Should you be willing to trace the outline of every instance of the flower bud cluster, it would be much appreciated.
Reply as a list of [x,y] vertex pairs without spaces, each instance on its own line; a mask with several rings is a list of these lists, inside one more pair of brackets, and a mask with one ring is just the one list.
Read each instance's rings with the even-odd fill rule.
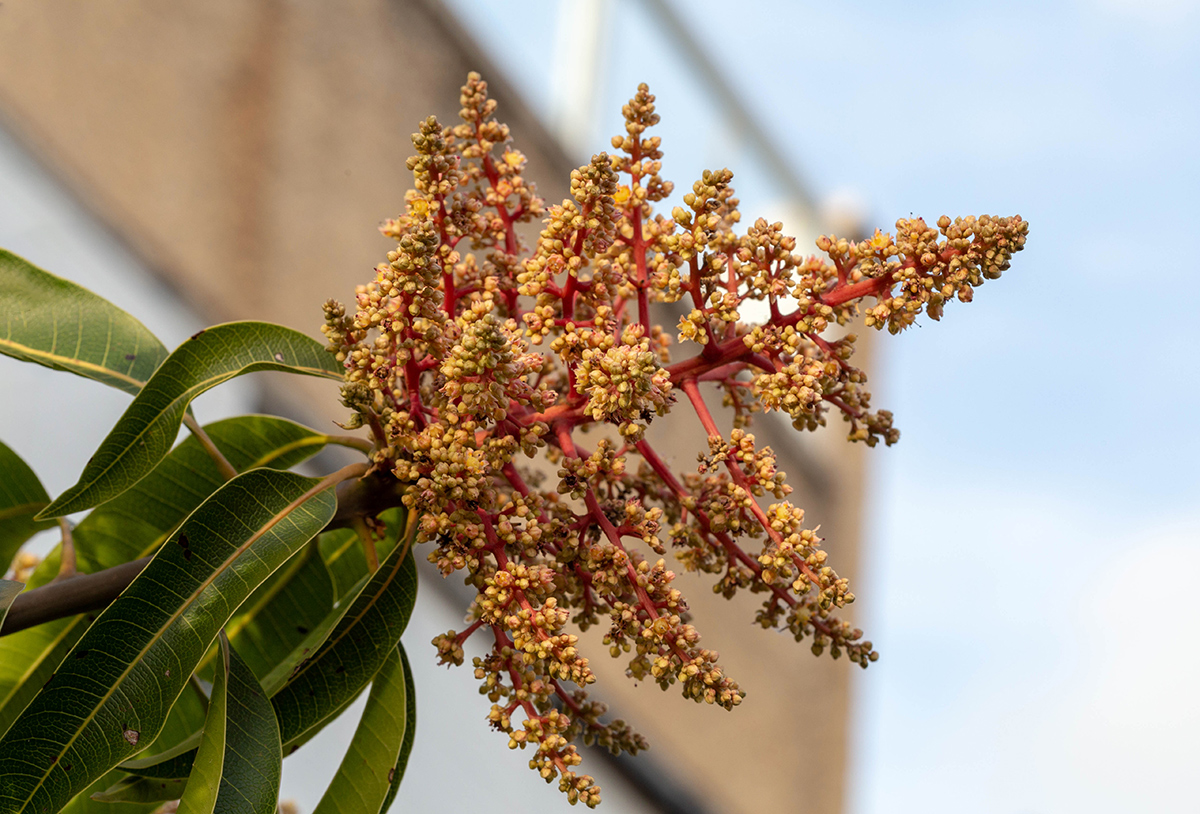
[[[780,224],[758,219],[743,232],[729,169],[706,171],[667,218],[654,210],[673,190],[662,176],[662,140],[648,132],[660,119],[645,84],[625,106],[625,132],[570,177],[571,198],[548,208],[524,179],[525,157],[513,147],[481,77],[471,74],[461,92],[460,123],[447,128],[429,117],[414,136],[413,189],[406,194],[403,213],[380,227],[397,245],[357,293],[352,311],[333,301],[324,304],[324,332],[346,375],[341,398],[352,414],[347,426],[370,428],[375,466],[396,476],[431,560],[443,575],[458,574],[476,591],[465,628],[433,639],[441,662],[461,665],[471,636],[486,637],[485,654],[472,659],[482,692],[494,703],[488,720],[517,748],[533,747],[531,767],[575,801],[597,805],[600,791],[588,775],[577,775],[577,740],[633,753],[646,743],[585,693],[595,676],[571,626],[606,625],[605,643],[633,677],[676,688],[686,697],[732,710],[744,694],[701,641],[665,559],[647,560],[644,549],[664,558],[668,545],[685,568],[714,575],[713,590],[728,597],[745,590],[764,596],[756,621],[865,667],[879,656],[860,631],[836,614],[855,599],[798,509],[770,448],[758,448],[748,428],[757,411],[784,410],[799,429],[817,429],[834,408],[849,422],[851,440],[892,443],[899,437],[888,411],[871,412],[864,372],[853,366],[854,334],[825,335],[855,319],[898,332],[924,313],[938,319],[948,298],[969,300],[975,287],[999,275],[1024,244],[1028,225],[1019,218],[942,218],[934,231],[919,219],[898,221],[896,233],[858,242],[827,236],[817,242],[823,256],[803,256]],[[676,473],[645,436],[647,426],[682,403],[695,412],[709,439],[694,472]],[[682,304],[676,349],[670,332],[650,318],[652,303]],[[719,428],[705,400],[710,387],[735,411],[732,432]],[[544,458],[558,473],[547,479],[522,467],[519,455]],[[541,218],[536,246],[526,250],[519,226]],[[585,449],[579,436],[591,428],[597,435]]]
[[665,568],[665,561],[660,559],[652,566],[635,555],[638,592],[649,600],[636,603],[617,602],[612,605],[610,629],[604,640],[614,656],[632,651],[634,655],[626,672],[637,680],[654,679],[664,690],[678,682],[685,697],[730,709],[742,702],[743,695],[737,683],[727,677],[716,663],[719,657],[716,652],[698,647],[700,636],[693,626],[684,622],[682,616],[688,609],[681,592],[670,586],[675,574]]
[[670,377],[660,364],[658,355],[651,350],[649,338],[643,336],[643,326],[636,324],[626,327],[618,341],[606,334],[601,347],[583,349],[575,372],[577,389],[589,396],[584,411],[594,421],[618,424],[622,437],[634,443],[640,440],[653,417],[666,414],[672,401]]

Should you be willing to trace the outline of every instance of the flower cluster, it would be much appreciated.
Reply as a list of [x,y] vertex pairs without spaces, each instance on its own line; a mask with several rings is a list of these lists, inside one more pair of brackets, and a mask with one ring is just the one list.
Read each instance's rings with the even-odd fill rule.
[[[464,631],[450,631],[433,641],[443,662],[462,664],[467,637],[486,635],[488,654],[473,661],[482,691],[494,704],[488,720],[517,748],[533,748],[530,766],[576,801],[595,806],[600,793],[590,777],[576,774],[576,740],[636,753],[646,742],[585,695],[595,677],[568,626],[606,625],[610,655],[627,660],[629,676],[679,688],[685,697],[732,710],[744,695],[701,642],[665,558],[669,546],[683,567],[716,575],[715,590],[729,597],[744,589],[764,597],[757,621],[866,667],[878,655],[858,630],[835,614],[855,598],[794,505],[773,453],[746,431],[755,411],[783,410],[801,430],[822,426],[830,408],[846,416],[850,440],[896,442],[890,412],[871,412],[863,373],[851,364],[854,334],[831,338],[828,329],[861,319],[871,327],[900,331],[924,313],[938,320],[948,299],[970,300],[975,287],[999,275],[1024,243],[1028,225],[1019,217],[898,221],[896,236],[880,233],[860,243],[828,235],[817,241],[821,256],[803,256],[779,225],[759,220],[742,233],[729,170],[705,172],[668,218],[654,210],[674,189],[662,176],[661,139],[646,134],[658,121],[653,98],[644,84],[624,108],[625,134],[571,176],[571,199],[547,208],[522,175],[526,159],[512,147],[483,81],[472,73],[461,93],[461,123],[447,128],[430,117],[414,137],[413,184],[402,214],[381,228],[397,242],[368,284],[358,287],[354,312],[327,302],[325,334],[346,372],[342,400],[352,411],[351,425],[372,429],[375,465],[401,480],[406,507],[419,514],[418,539],[432,543],[429,557],[446,576],[458,571],[477,592]],[[684,402],[699,416],[710,447],[695,472],[675,473],[644,435],[651,422]],[[675,335],[651,320],[652,303],[687,301]],[[520,463],[522,453],[557,465],[557,481],[547,484]],[[730,431],[719,428],[707,404],[715,392],[737,415]],[[531,252],[522,245],[518,226],[539,219],[544,226]],[[755,325],[742,316],[748,300],[764,303],[769,317]],[[576,432],[590,426],[601,436],[587,450]]]

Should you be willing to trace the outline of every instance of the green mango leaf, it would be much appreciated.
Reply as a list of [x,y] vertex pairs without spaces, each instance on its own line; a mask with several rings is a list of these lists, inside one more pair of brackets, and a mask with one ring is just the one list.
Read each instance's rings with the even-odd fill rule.
[[49,679],[53,672],[74,646],[95,616],[88,614],[59,620],[4,636],[0,640],[0,737],[4,734],[36,694]]
[[328,571],[314,541],[299,555],[278,571],[253,594],[226,627],[232,643],[257,677],[264,678],[317,628],[333,609],[333,585]]
[[250,669],[229,646],[228,640],[221,636],[221,663],[217,670],[207,718],[194,765],[178,808],[179,814],[276,814],[282,769],[282,756],[279,728],[270,702]]
[[[360,538],[353,529],[339,529],[322,533],[318,539],[320,550],[329,572],[333,579],[336,597],[342,597],[370,571]],[[386,525],[387,531],[383,539],[376,542],[376,552],[380,560],[385,559],[397,543],[404,526],[404,517],[399,509],[391,509],[379,516]]]
[[342,621],[369,583],[369,575],[363,577],[359,582],[310,633],[307,637],[279,662],[263,680],[263,685],[269,695],[273,696],[282,689],[299,668],[301,664],[320,650],[338,624]]
[[11,252],[0,250],[0,353],[22,360],[73,373],[107,384],[135,395],[168,355],[165,347],[141,322],[104,299],[73,283],[46,272]]
[[[261,683],[268,697],[278,691],[304,659],[317,651],[352,606],[355,599],[368,583],[368,578],[364,577],[360,582],[310,633],[286,658],[279,662]],[[190,773],[202,734],[198,731],[175,746],[157,755],[130,760],[119,765],[121,769],[135,775],[153,778],[185,778]],[[342,708],[353,702],[356,695],[344,704]]]
[[406,696],[405,701],[405,725],[403,743],[396,763],[389,775],[389,789],[384,801],[379,810],[379,814],[386,814],[393,802],[399,789],[415,739],[417,710],[416,703],[415,684],[410,664],[402,644],[397,647],[401,658],[404,676]]
[[16,598],[24,589],[26,583],[5,579],[0,579],[0,627],[2,627],[4,619],[9,609]]
[[21,546],[36,533],[55,524],[53,520],[34,521],[34,516],[49,504],[49,497],[33,470],[14,452],[0,441],[0,574],[6,572]]
[[353,529],[344,528],[325,532],[318,536],[318,542],[321,553],[334,584],[335,596],[339,598],[345,596],[369,571],[361,541]]
[[272,696],[283,738],[285,755],[289,754],[336,716],[337,712],[366,686],[398,643],[415,604],[417,585],[415,562],[408,545],[398,545],[388,556],[318,650],[298,666],[283,688]]
[[125,801],[114,801],[102,802],[92,799],[93,795],[103,793],[122,781],[123,775],[118,771],[113,771],[100,778],[81,793],[77,795],[64,807],[60,809],[59,814],[154,814],[162,804],[157,802],[148,803]]
[[[153,469],[152,476],[144,478],[128,490],[90,513],[75,529],[74,534],[80,571],[92,572],[151,554],[178,523],[225,483],[225,478],[196,438],[190,434]],[[206,433],[235,469],[242,473],[255,468],[287,469],[305,461],[324,447],[330,437],[285,419],[268,416],[248,415],[217,421],[205,426]]]
[[133,759],[120,764],[119,768],[133,775],[150,778],[165,779],[186,779],[191,771],[195,760],[197,749],[203,737],[203,731],[197,731],[173,747],[153,756]]
[[127,776],[104,791],[91,794],[90,798],[95,801],[105,803],[154,803],[180,799],[187,781],[183,779],[157,779]]
[[[305,640],[261,682],[265,692],[271,697],[280,725],[285,755],[293,753],[345,710],[367,686],[401,636],[415,604],[417,582],[415,564],[408,545],[395,545],[375,573],[364,578]],[[193,735],[191,744],[183,743],[160,756],[129,761],[120,764],[123,771],[149,777],[183,777],[190,771],[199,735]],[[398,512],[399,521],[404,521],[404,512]]]
[[[351,550],[339,545],[337,550],[346,555],[345,559],[357,561],[353,569],[342,569],[341,580],[355,579],[353,583],[339,591],[336,607],[286,658],[278,663],[264,680],[264,686],[272,697],[289,682],[299,669],[301,663],[315,656],[337,626],[358,600],[370,582],[375,586],[372,590],[378,590],[383,583],[373,579],[378,573],[373,574],[367,566],[361,543],[356,534],[350,532],[355,545]],[[379,518],[385,525],[385,536],[375,544],[382,561],[380,571],[386,570],[394,560],[398,545],[407,528],[407,514],[403,509],[395,508],[382,513]],[[318,539],[324,558],[326,537],[332,537],[336,540],[342,536],[340,531],[322,533]],[[415,592],[415,559],[411,565],[414,570],[412,588]],[[409,548],[412,543],[411,537],[408,541]],[[411,601],[415,603],[415,593]]]
[[[180,522],[224,483],[224,478],[197,440],[190,436],[173,449],[152,473],[126,492],[92,511],[73,531],[77,554],[77,568],[82,573],[91,573],[152,554]],[[87,613],[0,637],[0,736],[4,733],[50,676],[96,616]],[[296,465],[322,449],[329,437],[290,421],[276,417],[254,415],[231,418],[206,425],[205,430],[230,463],[240,471],[258,467],[285,468]],[[30,579],[30,588],[45,584],[58,573],[59,557],[57,551],[46,558]]]
[[149,474],[171,449],[190,401],[208,390],[245,372],[272,370],[341,379],[340,366],[319,342],[287,327],[259,322],[239,322],[215,326],[194,335],[168,357],[142,389],[85,467],[79,481],[39,514],[39,518],[60,516],[96,506],[120,494]]
[[407,693],[404,667],[398,647],[388,655],[373,679],[364,712],[339,769],[312,814],[378,814],[389,792],[395,766],[403,746],[407,724]]
[[290,473],[258,468],[232,479],[191,514],[124,593],[101,614],[49,681],[0,740],[0,764],[6,768],[0,784],[0,812],[56,810],[106,772],[153,742],[190,675],[223,625],[250,593],[328,523],[337,506],[331,485]]

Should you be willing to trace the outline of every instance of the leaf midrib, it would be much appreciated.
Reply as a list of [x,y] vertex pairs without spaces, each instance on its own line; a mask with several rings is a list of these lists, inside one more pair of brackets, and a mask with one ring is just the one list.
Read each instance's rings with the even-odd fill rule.
[[286,454],[308,446],[321,446],[328,445],[330,436],[323,434],[315,434],[311,436],[303,437],[272,450],[246,466],[245,471],[263,467]]
[[87,370],[98,376],[116,379],[141,388],[146,382],[109,368],[79,359],[32,348],[7,338],[0,338],[0,346],[12,349],[18,349],[22,355],[54,362],[61,365],[70,365]]
[[[10,520],[25,515],[32,514],[49,505],[48,501],[36,501],[12,506],[4,509],[0,509],[0,521]],[[54,522],[50,520],[39,522]]]
[[[259,602],[247,610],[240,621],[234,624],[228,624],[225,629],[227,636],[232,639],[250,624],[254,617],[279,595],[289,587],[289,581],[308,563],[304,559],[304,554],[301,550],[295,555],[290,563],[285,565],[288,570],[279,580],[278,584],[273,587]],[[212,658],[202,658],[201,666],[205,666]]]

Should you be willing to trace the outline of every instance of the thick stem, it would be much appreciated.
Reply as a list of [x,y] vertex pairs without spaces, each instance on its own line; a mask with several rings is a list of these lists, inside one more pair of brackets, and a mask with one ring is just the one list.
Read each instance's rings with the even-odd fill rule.
[[[104,608],[117,598],[150,561],[151,556],[139,559],[90,574],[79,574],[21,594],[15,600],[0,629],[1,636],[58,619]],[[337,485],[338,506],[333,517],[322,531],[351,527],[357,518],[374,517],[386,509],[401,506],[402,484],[389,473],[378,471],[351,481],[354,475],[342,476],[348,471],[361,473],[367,469],[368,463],[351,465],[325,479]],[[410,539],[416,515],[410,511],[406,539]],[[336,480],[341,475],[343,482]]]
[[44,586],[21,594],[17,597],[4,620],[0,635],[6,635],[53,620],[85,612],[99,610],[107,606],[125,589],[150,561],[150,556],[90,574],[78,575],[72,578],[50,583]]

